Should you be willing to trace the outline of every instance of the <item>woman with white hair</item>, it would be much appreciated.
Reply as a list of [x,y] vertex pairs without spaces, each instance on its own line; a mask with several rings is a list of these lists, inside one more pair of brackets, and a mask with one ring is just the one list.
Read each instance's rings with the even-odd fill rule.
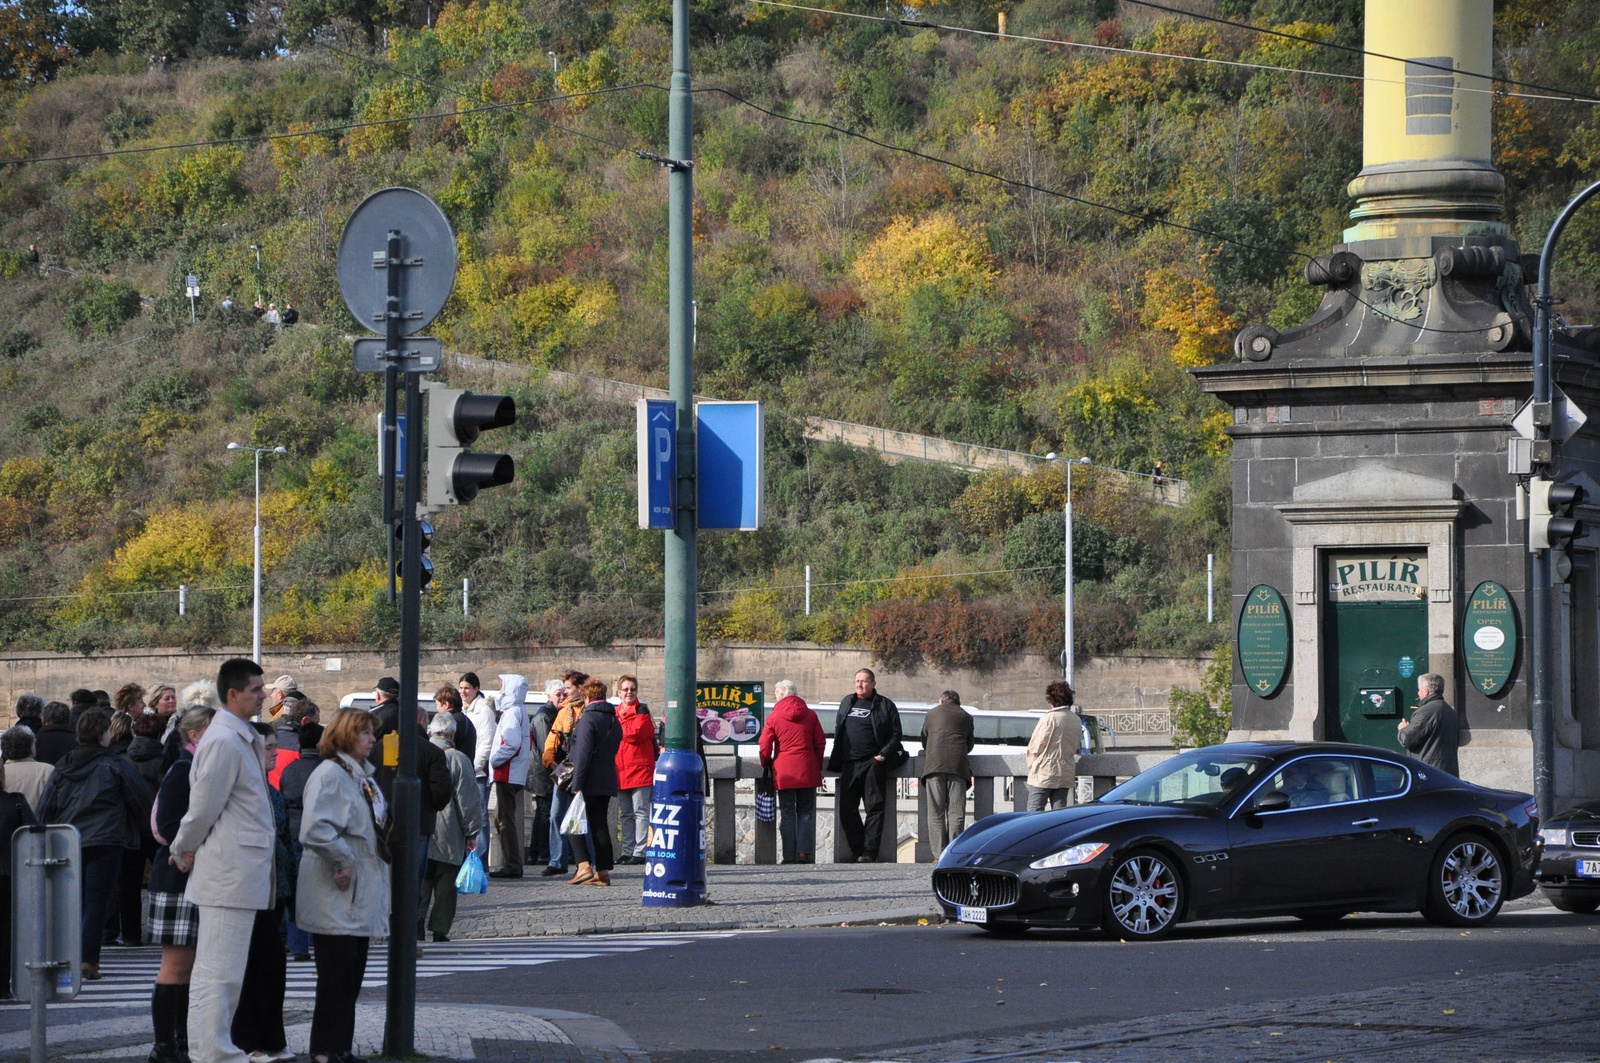
[[778,699],[764,725],[759,741],[760,758],[764,767],[772,772],[780,814],[779,828],[783,863],[814,863],[815,846],[816,790],[821,784],[826,736],[814,711],[799,697],[796,684],[789,680],[781,680],[774,686],[774,696]]
[[427,874],[418,915],[420,926],[425,920],[434,942],[448,942],[457,904],[456,878],[468,852],[476,851],[485,813],[470,757],[454,747],[456,724],[451,712],[443,711],[443,698],[437,702],[442,709],[432,717],[428,727],[429,741],[445,753],[451,781],[451,799],[438,813],[427,851]]

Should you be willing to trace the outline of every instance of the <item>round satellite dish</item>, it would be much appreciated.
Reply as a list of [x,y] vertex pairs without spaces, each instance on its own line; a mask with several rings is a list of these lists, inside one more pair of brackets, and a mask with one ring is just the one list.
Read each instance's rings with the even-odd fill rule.
[[454,232],[440,206],[426,194],[411,188],[395,187],[374,192],[357,207],[346,224],[339,241],[337,266],[340,289],[351,313],[363,327],[381,335],[385,332],[384,314],[387,306],[388,269],[374,267],[374,253],[382,263],[386,254],[389,231],[398,230],[401,235],[401,260],[413,264],[400,269],[401,336],[419,333],[437,318],[451,294],[457,269],[457,253]]

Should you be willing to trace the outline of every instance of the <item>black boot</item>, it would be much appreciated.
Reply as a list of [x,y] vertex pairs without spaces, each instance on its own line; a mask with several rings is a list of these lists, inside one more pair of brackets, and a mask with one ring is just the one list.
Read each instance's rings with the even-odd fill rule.
[[189,1052],[189,1040],[187,1030],[190,996],[190,985],[185,983],[172,988],[176,989],[173,1013],[173,1025],[177,1063],[191,1063]]
[[154,1036],[154,1045],[148,1057],[148,1063],[177,1063],[178,1059],[173,1016],[177,986],[158,983],[154,986],[151,999],[151,1013]]

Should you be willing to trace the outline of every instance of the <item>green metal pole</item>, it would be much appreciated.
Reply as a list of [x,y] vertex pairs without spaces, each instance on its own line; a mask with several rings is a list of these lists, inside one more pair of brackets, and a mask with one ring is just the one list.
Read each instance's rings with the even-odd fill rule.
[[688,0],[673,0],[673,64],[669,101],[669,310],[669,389],[677,411],[677,527],[665,535],[665,654],[666,746],[670,749],[693,751],[696,745],[695,688],[697,665],[696,431],[694,413],[692,231],[692,98],[690,93]]

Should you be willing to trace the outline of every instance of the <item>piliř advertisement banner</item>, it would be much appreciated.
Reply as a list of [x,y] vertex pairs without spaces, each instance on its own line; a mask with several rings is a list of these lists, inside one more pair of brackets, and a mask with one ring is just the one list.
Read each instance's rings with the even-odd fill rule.
[[725,746],[731,748],[738,743],[758,741],[764,718],[764,681],[697,682],[696,691],[696,706],[697,724],[702,741],[706,747]]

